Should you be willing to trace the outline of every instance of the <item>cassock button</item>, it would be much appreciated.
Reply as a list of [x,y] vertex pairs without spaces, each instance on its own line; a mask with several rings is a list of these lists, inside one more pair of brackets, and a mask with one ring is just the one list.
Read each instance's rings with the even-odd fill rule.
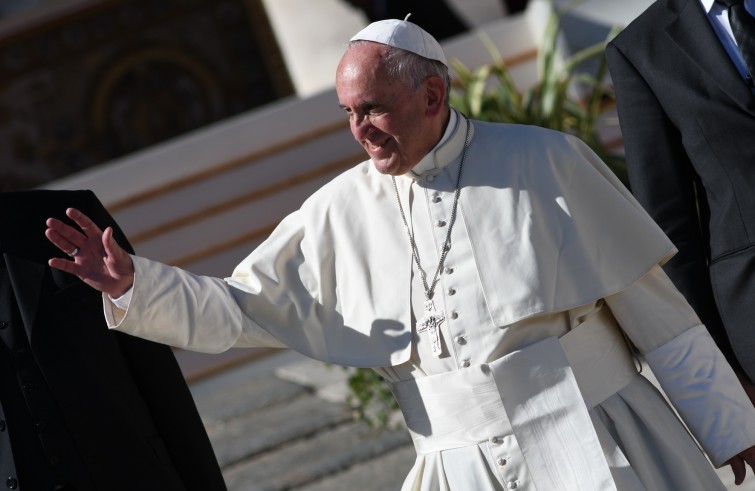
[[17,489],[18,487],[18,480],[12,477],[9,477],[6,481],[6,486],[10,489]]
[[453,319],[457,319],[459,316],[458,312],[454,311],[451,314],[451,318]]
[[434,203],[438,203],[438,202],[442,201],[442,200],[441,196],[437,195],[434,195],[432,198],[432,202]]
[[437,227],[442,228],[440,227],[444,227],[446,224],[447,223],[443,220],[438,220],[436,223]]
[[455,289],[451,288],[450,288],[447,290],[447,294],[450,295],[455,295],[456,291]]
[[518,486],[518,482],[516,481],[511,481],[513,482],[509,482],[508,485],[509,489],[516,489]]
[[5,329],[9,326],[8,322],[4,321],[0,321],[0,330]]
[[456,343],[462,345],[466,344],[466,339],[464,336],[460,335],[458,336],[456,336],[455,339]]
[[446,267],[444,271],[445,273],[450,275],[451,274],[455,271],[454,270],[452,267]]
[[506,465],[507,464],[507,460],[504,458],[501,458],[497,459],[497,464],[502,467]]
[[466,368],[470,366],[470,362],[469,360],[466,360],[462,361],[462,365],[465,369]]
[[496,445],[500,444],[502,442],[502,438],[497,436],[494,436],[489,438],[490,443]]

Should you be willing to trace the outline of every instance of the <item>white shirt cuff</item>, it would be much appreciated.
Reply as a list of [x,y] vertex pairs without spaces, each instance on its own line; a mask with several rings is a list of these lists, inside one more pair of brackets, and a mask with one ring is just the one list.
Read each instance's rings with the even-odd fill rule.
[[118,308],[122,310],[127,310],[130,304],[131,299],[133,290],[133,286],[127,290],[124,294],[117,298],[113,298],[112,296],[108,295],[109,300]]

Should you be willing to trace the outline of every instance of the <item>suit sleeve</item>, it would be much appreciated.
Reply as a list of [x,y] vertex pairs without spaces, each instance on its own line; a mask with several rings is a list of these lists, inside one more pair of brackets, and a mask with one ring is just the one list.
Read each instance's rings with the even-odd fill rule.
[[664,266],[666,272],[700,317],[728,361],[735,367],[739,367],[715,305],[707,263],[707,240],[700,217],[707,217],[704,199],[698,208],[697,192],[703,192],[697,184],[698,178],[683,145],[682,136],[666,112],[656,93],[637,67],[616,44],[610,42],[606,49],[606,56],[616,93],[618,114],[623,137],[630,185],[632,193],[673,242],[680,252]]

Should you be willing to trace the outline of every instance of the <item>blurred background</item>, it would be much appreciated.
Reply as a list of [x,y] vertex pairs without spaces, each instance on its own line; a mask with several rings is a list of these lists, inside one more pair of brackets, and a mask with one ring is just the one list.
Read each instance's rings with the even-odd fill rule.
[[[109,165],[112,161],[228,119],[252,113],[277,101],[308,98],[332,87],[335,67],[349,37],[367,23],[382,18],[402,18],[410,12],[413,20],[441,40],[458,39],[479,27],[490,26],[511,16],[522,17],[527,0],[197,0],[3,0],[0,9],[0,190],[26,189],[41,186],[88,169]],[[611,25],[624,23],[650,2],[616,2],[583,2],[578,13],[590,27],[580,35],[598,41]],[[508,53],[523,54],[537,45],[537,27],[529,26],[526,30],[514,28],[500,39]],[[464,62],[471,57],[461,50],[453,54]],[[212,145],[224,145],[221,137]]]

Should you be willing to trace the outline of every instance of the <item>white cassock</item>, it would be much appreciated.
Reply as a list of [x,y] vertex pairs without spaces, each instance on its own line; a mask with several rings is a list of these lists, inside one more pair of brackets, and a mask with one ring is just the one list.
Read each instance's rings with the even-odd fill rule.
[[[285,346],[329,363],[374,368],[392,384],[417,450],[417,460],[404,484],[403,491],[564,490],[709,490],[724,489],[698,446],[654,387],[640,375],[630,345],[645,357],[667,394],[715,466],[723,465],[730,457],[755,444],[755,410],[703,326],[659,266],[675,253],[674,247],[605,166],[578,138],[534,127],[474,122],[462,176],[462,187],[448,255],[433,300],[446,319],[440,324],[442,356],[432,355],[429,338],[412,327],[423,316],[425,297],[390,176],[379,174],[369,160],[349,170],[316,192],[299,210],[286,218],[266,241],[238,265],[230,279],[201,277],[135,256],[135,286],[126,312],[105,301],[105,312],[111,327],[134,335],[193,350],[217,352],[236,346]],[[442,141],[412,172],[395,180],[428,280],[433,276],[447,232],[465,137],[466,118],[454,112]]]

